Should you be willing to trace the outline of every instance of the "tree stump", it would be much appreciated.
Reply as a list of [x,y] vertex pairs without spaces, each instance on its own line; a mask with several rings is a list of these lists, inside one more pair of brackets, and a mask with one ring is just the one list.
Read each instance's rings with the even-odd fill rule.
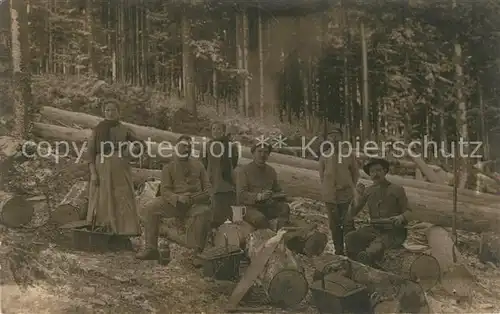
[[[264,270],[258,278],[258,282],[263,288],[270,303],[284,307],[291,307],[297,305],[304,299],[308,292],[308,283],[304,274],[304,270],[295,257],[292,251],[286,248],[284,242],[280,242],[265,266]],[[250,234],[247,239],[246,244],[248,255],[251,261],[256,259],[267,240],[277,234],[268,229],[261,229]]]
[[33,216],[34,208],[31,203],[21,196],[5,192],[0,190],[0,223],[7,227],[14,228],[20,227],[30,222]]
[[51,216],[52,221],[59,225],[63,225],[68,223],[85,219],[87,215],[88,205],[88,201],[89,191],[88,182],[84,181],[79,181],[72,186],[70,190],[66,195],[59,205],[52,211]]
[[286,244],[287,248],[294,252],[299,254],[303,254],[309,257],[316,256],[322,254],[327,244],[328,239],[327,235],[316,230],[315,226],[307,223],[298,219],[292,220],[292,224],[300,229],[288,233],[284,235],[284,240]]
[[479,256],[480,261],[484,263],[488,262],[492,262],[496,264],[500,264],[500,235],[496,234],[492,232],[488,232],[481,235],[480,243]]
[[436,258],[439,264],[441,273],[441,283],[443,287],[449,295],[454,297],[458,300],[470,300],[472,293],[472,288],[474,285],[474,277],[464,264],[464,259],[454,242],[449,232],[441,226],[432,226],[427,230],[426,235],[431,251],[431,255]]
[[246,239],[250,233],[252,233],[255,229],[253,226],[245,221],[241,221],[236,223],[225,223],[220,226],[216,231],[213,237],[213,245],[216,247],[222,247],[226,245],[226,237],[227,239],[227,244],[231,246],[237,246],[245,250],[246,244]]

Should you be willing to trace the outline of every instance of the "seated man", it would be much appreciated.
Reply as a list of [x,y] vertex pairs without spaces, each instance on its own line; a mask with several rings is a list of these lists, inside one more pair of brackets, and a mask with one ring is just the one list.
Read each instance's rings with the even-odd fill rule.
[[[146,218],[145,225],[145,249],[136,256],[138,259],[147,260],[153,260],[159,258],[158,246],[159,224],[161,218],[183,218],[191,216],[208,214],[207,217],[210,217],[209,196],[210,185],[206,171],[201,162],[190,157],[191,153],[191,138],[186,135],[181,135],[177,141],[176,149],[174,154],[173,161],[163,167],[161,182],[160,195],[147,204],[144,210]],[[200,253],[204,249],[208,235],[210,226],[210,219],[197,219],[197,225],[193,226],[192,234],[188,235],[194,238],[196,248],[195,254]],[[164,254],[166,259],[170,259],[170,253],[168,249]]]
[[385,178],[389,170],[389,163],[383,159],[371,159],[362,169],[373,179],[373,185],[367,188],[361,197],[359,203],[355,206],[351,207],[347,214],[345,219],[346,225],[351,225],[355,216],[367,205],[368,207],[371,224],[354,231],[349,232],[345,237],[346,243],[346,252],[348,257],[368,265],[372,265],[376,262],[383,258],[384,250],[400,246],[406,240],[407,232],[405,226],[409,219],[411,212],[408,208],[408,202],[404,188],[390,182]]
[[239,169],[237,176],[237,181],[236,185],[237,193],[237,204],[246,206],[245,220],[256,228],[261,229],[270,228],[269,220],[273,219],[277,219],[277,230],[289,222],[290,209],[287,203],[285,203],[281,188],[278,183],[277,174],[275,170],[270,166],[266,164],[272,149],[270,145],[266,144],[256,144],[251,147],[251,151],[253,155],[253,161]]

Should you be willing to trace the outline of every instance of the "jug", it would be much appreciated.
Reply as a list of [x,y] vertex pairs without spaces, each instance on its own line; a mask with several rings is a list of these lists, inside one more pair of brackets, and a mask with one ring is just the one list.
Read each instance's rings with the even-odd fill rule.
[[234,223],[242,221],[246,213],[246,207],[244,206],[231,206],[233,214],[232,216],[232,220]]

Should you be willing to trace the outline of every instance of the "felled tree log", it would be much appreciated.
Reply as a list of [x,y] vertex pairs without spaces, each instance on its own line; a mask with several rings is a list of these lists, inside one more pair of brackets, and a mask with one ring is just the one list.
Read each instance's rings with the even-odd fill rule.
[[[303,268],[299,263],[292,252],[281,242],[274,251],[267,263],[264,270],[258,278],[259,283],[263,288],[269,300],[272,304],[289,307],[299,304],[304,299],[308,292],[308,283],[305,277]],[[253,232],[248,236],[247,243],[247,250],[250,260],[254,259],[258,256],[260,251],[267,240],[276,235],[276,233],[268,229],[261,229]]]
[[34,208],[31,203],[21,196],[11,193],[0,191],[0,223],[7,227],[13,228],[17,228],[29,223],[31,220],[34,212]]
[[500,264],[500,235],[493,232],[486,232],[481,235],[480,244],[479,257],[480,261],[484,263],[488,262],[492,262],[496,264]]
[[216,247],[223,247],[227,245],[230,246],[237,246],[243,249],[247,248],[246,247],[246,239],[255,229],[253,226],[245,221],[242,221],[234,223],[224,223],[218,228],[213,236],[213,245]]
[[386,270],[397,274],[405,278],[419,283],[425,291],[429,291],[431,289],[439,282],[441,273],[439,264],[435,257],[431,255],[421,253],[417,253],[406,250],[397,249],[389,251],[386,253],[382,262],[382,267]]
[[303,254],[309,257],[316,256],[322,254],[326,246],[328,239],[327,235],[317,230],[317,228],[313,225],[311,225],[299,219],[292,219],[292,224],[300,229],[293,231],[287,232],[284,236],[284,240],[286,244],[287,248],[296,253]]
[[[329,273],[336,272],[357,282],[366,286],[369,293],[372,297],[387,301],[397,301],[398,313],[429,313],[429,307],[422,287],[418,284],[393,273],[379,270],[344,257],[330,254],[326,254],[315,259],[313,263],[317,272],[323,276]],[[315,280],[319,280],[318,275]]]
[[[443,188],[451,188],[436,184],[404,179],[403,180],[416,182],[427,188],[418,189],[405,186],[410,203],[410,207],[413,211],[413,218],[422,221],[427,221],[436,225],[450,226],[453,205],[452,200],[452,191],[443,191]],[[459,194],[457,225],[459,229],[477,232],[496,230],[500,227],[500,197],[493,195],[477,193],[469,190],[463,190],[473,195]],[[289,196],[299,196],[318,200],[322,199],[319,187],[319,176],[317,171],[296,168],[280,164],[271,164],[278,173],[279,179],[281,184]],[[133,169],[134,183],[141,183],[150,178],[160,178],[161,171],[145,169]],[[372,181],[360,180],[364,185],[370,185]],[[387,176],[390,181],[397,184],[396,180],[393,180],[392,176]],[[242,159],[242,164],[246,163],[249,159]],[[81,130],[74,130],[80,133]]]
[[51,220],[59,225],[63,225],[67,223],[81,220],[85,219],[87,215],[88,205],[89,189],[87,181],[79,181],[73,185],[69,191],[61,202],[51,213]]
[[[94,127],[102,118],[82,113],[72,112],[50,107],[43,107],[41,111],[43,116],[56,121],[69,121],[87,127]],[[433,192],[442,192],[451,199],[453,194],[453,188],[450,186],[408,179],[393,175],[388,175],[387,178],[392,182],[403,186],[407,188],[425,189]],[[173,144],[180,134],[148,127],[125,123],[135,131],[140,138],[156,142],[167,141]],[[317,171],[318,167],[317,161],[286,155],[274,153],[270,155],[269,162]],[[61,139],[71,140],[75,133],[80,137],[83,131],[75,129],[52,126],[45,124],[34,124],[34,130],[35,134],[40,134],[41,137],[47,136],[42,134],[49,134],[53,137],[60,133]],[[459,189],[459,199],[469,200],[469,199],[481,199],[485,202],[489,202],[493,204],[500,204],[500,197],[491,194],[481,193],[465,189]],[[194,137],[195,141],[195,148],[199,150],[202,148],[202,143],[206,142],[206,139],[199,137]],[[242,156],[246,158],[252,158],[249,148],[243,146],[241,149]],[[369,179],[367,174],[360,170],[360,174],[362,178]],[[157,151],[158,148],[151,147],[151,151]],[[438,166],[428,166],[433,169]],[[54,131],[46,130],[52,128]],[[56,127],[58,131],[55,132]]]
[[[453,202],[451,198],[429,196],[428,192],[424,190],[414,189],[406,189],[410,208],[413,212],[411,218],[421,221],[429,222],[433,224],[447,226],[451,226]],[[322,199],[319,187],[319,177],[317,172],[308,170],[295,168],[277,164],[270,164],[278,173],[279,181],[286,193],[290,196],[302,197],[319,200]],[[458,201],[457,228],[474,232],[481,232],[487,230],[497,230],[500,226],[500,209],[496,206],[487,207]],[[161,171],[157,170],[138,169],[134,169],[133,174],[140,177],[144,181],[148,178],[153,177],[160,178]],[[360,180],[362,184],[370,185],[372,181]],[[134,181],[139,180],[137,176]]]
[[433,226],[426,230],[426,235],[432,256],[435,257],[439,264],[441,273],[441,283],[444,289],[451,295],[461,299],[469,299],[471,295],[471,289],[474,284],[474,278],[464,264],[464,259],[454,242],[449,232],[441,226]]

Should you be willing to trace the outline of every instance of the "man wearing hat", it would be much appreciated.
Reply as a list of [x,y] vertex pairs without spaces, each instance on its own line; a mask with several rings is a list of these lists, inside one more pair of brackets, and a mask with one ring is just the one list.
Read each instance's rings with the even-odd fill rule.
[[283,196],[281,187],[280,187],[275,169],[267,164],[268,159],[272,149],[271,145],[259,142],[254,144],[251,148],[251,152],[254,160],[237,171],[236,190],[237,188],[237,204],[246,206],[246,211],[244,219],[246,221],[258,229],[270,228],[270,220],[277,219],[277,226],[270,229],[277,229],[289,223],[290,209]]
[[[338,149],[344,150],[348,147],[341,147],[340,142],[342,138],[342,130],[339,125],[335,125],[331,131],[327,134],[327,141],[323,142],[320,152],[319,163],[319,174],[321,183],[322,197],[325,203],[329,220],[329,225],[336,255],[344,255],[344,218],[352,202],[357,200],[357,192],[355,187],[359,177],[359,172],[356,160],[353,153],[345,150],[340,155]],[[351,230],[355,227],[351,226]]]
[[359,203],[355,206],[351,207],[346,216],[345,221],[347,224],[351,224],[355,216],[367,205],[371,224],[355,231],[349,232],[346,236],[346,250],[348,257],[355,259],[365,264],[372,265],[381,259],[386,249],[397,247],[401,245],[406,240],[407,232],[405,227],[410,218],[411,211],[409,210],[407,197],[403,187],[390,182],[386,178],[389,168],[389,164],[385,159],[373,158],[366,163],[363,169],[372,179],[373,185],[367,188],[361,197]]

